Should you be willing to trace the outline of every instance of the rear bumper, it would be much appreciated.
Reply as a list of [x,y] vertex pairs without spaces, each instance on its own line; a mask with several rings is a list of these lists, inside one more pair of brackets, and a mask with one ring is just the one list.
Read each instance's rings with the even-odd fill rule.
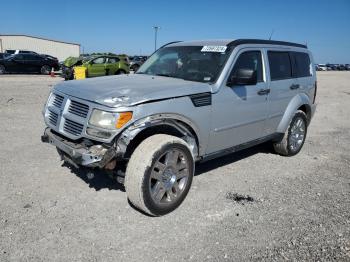
[[52,144],[57,148],[62,160],[68,162],[78,168],[79,166],[92,167],[97,167],[102,168],[106,166],[116,155],[116,150],[112,147],[108,147],[104,145],[97,145],[87,146],[82,143],[75,143],[67,140],[60,136],[53,133],[50,128],[46,128],[41,138],[42,142]]

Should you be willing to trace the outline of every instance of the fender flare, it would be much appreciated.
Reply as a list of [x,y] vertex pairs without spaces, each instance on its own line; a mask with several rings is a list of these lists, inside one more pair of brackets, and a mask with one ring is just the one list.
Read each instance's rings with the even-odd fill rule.
[[199,147],[200,143],[199,130],[195,124],[187,118],[181,115],[177,114],[169,113],[163,114],[157,114],[153,115],[137,120],[123,130],[116,140],[116,143],[118,155],[124,155],[130,142],[140,133],[148,128],[158,126],[167,125],[177,129],[183,136],[182,138],[187,142],[190,147],[194,159],[197,159],[199,155]]
[[277,128],[277,132],[280,133],[285,133],[289,125],[289,124],[295,113],[301,106],[306,106],[307,109],[311,111],[311,110],[310,104],[311,102],[309,98],[306,94],[302,93],[300,93],[293,97],[291,101],[289,103]]

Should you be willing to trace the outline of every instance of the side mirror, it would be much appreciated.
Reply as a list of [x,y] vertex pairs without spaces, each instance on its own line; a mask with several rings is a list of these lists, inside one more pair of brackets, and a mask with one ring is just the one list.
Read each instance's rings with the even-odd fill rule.
[[242,69],[238,69],[234,74],[230,76],[226,85],[231,87],[237,85],[256,85],[257,83],[257,72],[256,70],[241,68]]

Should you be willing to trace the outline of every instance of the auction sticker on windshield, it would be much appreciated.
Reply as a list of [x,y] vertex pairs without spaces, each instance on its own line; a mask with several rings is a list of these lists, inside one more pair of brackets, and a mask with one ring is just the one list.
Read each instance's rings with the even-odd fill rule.
[[222,53],[225,52],[226,48],[227,50],[227,46],[203,46],[203,49],[202,47],[201,52],[218,52]]

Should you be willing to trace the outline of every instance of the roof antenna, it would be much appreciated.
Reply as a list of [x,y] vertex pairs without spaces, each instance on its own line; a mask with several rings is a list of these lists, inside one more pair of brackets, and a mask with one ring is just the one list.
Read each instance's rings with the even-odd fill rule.
[[270,41],[274,32],[274,29],[272,29],[269,39]]

